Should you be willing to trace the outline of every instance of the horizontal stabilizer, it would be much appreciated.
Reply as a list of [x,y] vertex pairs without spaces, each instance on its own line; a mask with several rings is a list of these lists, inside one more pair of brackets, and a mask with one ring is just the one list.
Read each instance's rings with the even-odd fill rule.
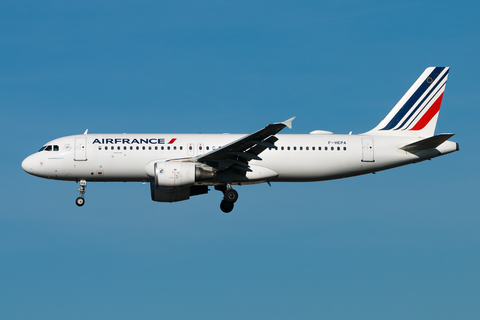
[[438,134],[440,135],[432,136],[432,137],[417,141],[413,143],[404,146],[400,148],[406,151],[418,151],[430,149],[433,149],[437,147],[446,141],[455,134]]

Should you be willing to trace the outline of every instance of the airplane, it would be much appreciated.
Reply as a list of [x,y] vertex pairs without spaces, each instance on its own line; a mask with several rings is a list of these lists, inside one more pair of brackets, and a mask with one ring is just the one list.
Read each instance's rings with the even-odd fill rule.
[[442,156],[459,150],[459,144],[448,140],[455,134],[447,133],[434,135],[435,129],[450,67],[430,67],[425,70],[383,120],[373,130],[360,134],[334,134],[328,131],[316,130],[306,134],[278,134],[285,127],[291,128],[294,117],[283,122],[273,123],[251,134],[89,134],[87,129],[84,134],[62,137],[48,142],[37,152],[27,157],[22,163],[23,170],[32,175],[46,179],[74,181],[79,185],[80,196],[76,200],[77,206],[84,206],[87,182],[150,182],[151,200],[161,202],[174,202],[186,200],[193,196],[207,194],[211,186],[224,194],[219,208],[225,213],[232,212],[239,193],[231,186],[279,182],[305,182],[337,179],[373,173]]

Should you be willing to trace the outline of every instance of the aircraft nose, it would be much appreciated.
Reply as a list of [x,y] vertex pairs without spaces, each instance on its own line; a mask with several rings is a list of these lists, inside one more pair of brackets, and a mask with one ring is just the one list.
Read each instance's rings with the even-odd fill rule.
[[30,174],[34,173],[33,172],[34,159],[33,161],[32,156],[28,156],[30,157],[25,158],[22,163],[22,169],[26,172]]

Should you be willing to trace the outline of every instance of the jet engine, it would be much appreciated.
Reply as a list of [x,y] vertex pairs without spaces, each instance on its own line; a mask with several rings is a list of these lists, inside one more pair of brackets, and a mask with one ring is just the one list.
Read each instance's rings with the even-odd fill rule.
[[197,167],[195,163],[172,161],[161,161],[155,163],[154,169],[155,171],[155,186],[161,188],[180,188],[189,186],[193,186],[196,181],[206,180],[214,177],[214,172]]

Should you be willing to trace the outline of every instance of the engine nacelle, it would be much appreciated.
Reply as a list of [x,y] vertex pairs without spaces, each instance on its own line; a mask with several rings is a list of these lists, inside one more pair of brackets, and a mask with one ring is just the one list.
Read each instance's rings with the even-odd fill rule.
[[204,180],[213,178],[214,174],[213,172],[205,170],[199,167],[197,167],[195,163],[171,161],[160,161],[155,163],[154,167],[155,177],[155,186],[161,188],[181,188],[189,186],[193,186],[196,181]]
[[151,192],[151,197],[153,201],[162,202],[176,202],[180,201],[187,200],[192,196],[204,194],[208,193],[208,186],[193,186],[178,188],[164,188],[156,187],[154,182],[150,182]]
[[195,182],[195,167],[196,167],[194,163],[180,162],[171,161],[169,162],[162,161],[155,163],[155,183],[157,187],[166,188],[179,188],[193,185]]

